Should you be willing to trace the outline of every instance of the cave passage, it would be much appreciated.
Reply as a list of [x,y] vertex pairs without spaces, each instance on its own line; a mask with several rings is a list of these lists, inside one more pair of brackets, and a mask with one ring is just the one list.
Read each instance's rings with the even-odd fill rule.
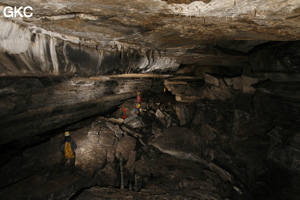
[[[47,199],[51,196],[60,199],[88,199],[92,198],[107,199],[115,199],[131,197],[135,199],[147,199],[158,198],[181,199],[187,197],[193,199],[205,198],[218,199],[226,198],[233,199],[265,199],[280,198],[274,195],[273,189],[284,191],[293,187],[297,181],[294,170],[286,170],[283,163],[278,162],[278,145],[290,145],[279,138],[281,132],[296,132],[297,124],[289,117],[276,113],[289,108],[288,116],[296,116],[294,90],[298,85],[294,82],[279,82],[269,79],[264,81],[241,74],[241,68],[202,68],[183,66],[174,75],[140,75],[136,74],[110,75],[103,77],[80,78],[76,77],[9,77],[1,78],[2,87],[11,88],[1,100],[17,99],[14,109],[6,114],[4,119],[14,124],[10,130],[15,130],[18,126],[22,127],[29,122],[33,128],[39,122],[40,134],[29,128],[27,134],[33,134],[13,140],[1,146],[1,190],[3,198],[8,199],[13,195],[17,198],[36,198]],[[61,154],[58,147],[63,137],[65,131],[69,131],[77,145],[75,170],[72,172],[68,162],[65,171],[60,172],[60,162]],[[137,92],[141,93],[141,103],[137,103]],[[122,109],[126,109],[126,117],[122,117]],[[3,129],[11,126],[6,122]],[[58,124],[57,128],[53,129],[53,125]],[[16,195],[15,190],[22,191]],[[78,119],[77,113],[82,114]],[[9,119],[10,114],[15,118]],[[293,136],[289,136],[291,143]],[[65,189],[60,188],[63,183]],[[46,116],[50,119],[45,122]]]
[[[299,18],[300,2],[293,0],[252,1],[242,0],[121,0],[99,1],[90,0],[58,1],[42,1],[30,0],[23,2],[16,0],[0,0],[0,199],[31,200],[149,199],[250,200],[298,200],[300,187],[300,64],[300,22]],[[25,6],[31,6],[32,17],[8,17],[4,15],[8,6],[23,12]]]

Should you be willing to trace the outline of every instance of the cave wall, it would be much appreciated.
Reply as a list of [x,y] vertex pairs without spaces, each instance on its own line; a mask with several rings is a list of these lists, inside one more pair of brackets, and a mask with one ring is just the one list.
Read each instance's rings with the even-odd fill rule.
[[[192,128],[199,136],[201,157],[207,161],[215,164],[239,179],[241,186],[246,188],[255,196],[263,196],[276,199],[297,199],[299,187],[299,121],[299,78],[299,42],[292,43],[269,43],[256,48],[249,54],[251,66],[245,66],[241,75],[233,77],[223,76],[216,71],[208,75],[204,73],[204,79],[205,83],[193,100],[196,110],[190,122]],[[176,95],[187,95],[182,93],[188,89],[183,85],[177,86],[181,93],[177,91]],[[177,85],[172,85],[171,91],[175,89]]]
[[300,181],[299,174],[299,159],[300,155],[299,146],[299,110],[299,79],[292,78],[299,75],[299,42],[292,42],[294,43],[270,44],[254,51],[251,56],[253,58],[254,64],[263,55],[265,60],[259,64],[252,65],[255,72],[266,73],[275,73],[279,77],[285,77],[278,81],[268,80],[258,86],[258,91],[255,95],[254,100],[254,107],[259,118],[267,122],[270,128],[267,134],[270,139],[270,143],[268,150],[266,163],[271,173],[270,183],[278,196],[283,199],[297,199],[298,195],[295,191],[299,190]]
[[177,69],[179,65],[176,60],[170,57],[162,57],[159,51],[155,51],[129,48],[131,49],[126,48],[118,43],[108,45],[105,47],[101,46],[96,43],[86,43],[81,37],[72,37],[67,35],[63,35],[40,28],[36,27],[25,26],[19,23],[1,18],[0,21],[1,30],[0,35],[0,58],[1,62],[0,66],[0,76],[14,75],[12,76],[29,75],[71,75],[76,74],[82,76],[92,76],[117,73],[120,74],[124,73],[143,72],[160,72],[173,71]]
[[[65,124],[80,120],[93,114],[101,114],[109,108],[121,104],[124,100],[134,98],[136,89],[158,93],[162,93],[164,84],[170,93],[174,94],[177,101],[169,115],[163,116],[174,119],[173,124],[159,117],[159,121],[165,123],[160,129],[164,129],[161,133],[153,128],[154,139],[150,145],[162,152],[178,159],[204,165],[211,171],[217,174],[223,184],[227,182],[234,186],[234,191],[240,195],[236,198],[253,199],[297,199],[299,188],[299,122],[298,115],[299,111],[298,76],[298,56],[297,51],[299,43],[295,42],[286,47],[286,43],[276,44],[276,48],[271,43],[255,48],[250,54],[250,65],[235,67],[226,70],[222,67],[206,67],[188,66],[181,69],[176,73],[181,75],[165,79],[117,79],[106,77],[93,77],[87,78],[71,77],[44,77],[2,78],[1,85],[2,91],[1,101],[9,107],[3,106],[4,113],[1,117],[2,135],[1,141],[8,142],[12,140],[9,133],[19,137],[20,130],[30,136],[61,126]],[[143,168],[149,163],[156,164],[145,158],[138,161],[140,172],[147,176],[152,173],[167,173],[160,168],[158,172],[151,168]],[[103,183],[105,177],[114,172],[115,164],[109,164],[105,170],[100,172],[99,183]],[[107,184],[116,185],[117,176],[111,179],[105,178]],[[91,143],[101,135],[88,134]],[[291,51],[293,56],[273,57],[274,51],[282,55],[288,55]],[[89,168],[88,161],[84,161],[84,155],[80,165]],[[113,144],[112,138],[102,144],[100,140],[96,140],[103,145]],[[97,166],[91,166],[91,172],[104,161],[102,156]],[[284,71],[286,62],[293,71]],[[107,152],[101,151],[104,157],[111,158]],[[85,130],[82,138],[84,142],[88,131]],[[157,114],[148,108],[149,114]],[[159,107],[160,103],[156,104],[152,103],[154,107]],[[90,151],[91,155],[95,153],[92,147]],[[49,121],[45,120],[49,116],[53,116]],[[160,100],[162,105],[166,96]],[[136,144],[129,141],[124,144]],[[115,140],[115,135],[108,135]],[[96,126],[101,130],[102,125]],[[87,150],[82,147],[81,152]],[[16,183],[20,177],[16,176]],[[284,69],[279,71],[275,69]]]
[[112,110],[126,100],[134,97],[136,90],[157,92],[158,90],[162,90],[162,82],[154,80],[142,79],[121,79],[116,80],[112,78],[105,77],[101,78],[92,78],[60,77],[57,76],[53,77],[1,77],[0,86],[1,92],[0,105],[2,111],[0,117],[0,129],[1,145],[25,137],[31,137],[38,134],[61,127],[68,124],[97,115],[104,114]]
[[[195,76],[184,79],[171,78],[165,81],[165,85],[172,94],[176,95],[176,100],[180,102],[185,109],[179,111],[183,118],[181,125],[190,126],[195,133],[193,141],[198,141],[198,144],[189,143],[198,151],[188,152],[193,154],[196,162],[200,162],[201,158],[219,167],[236,178],[236,183],[239,187],[249,191],[255,196],[278,199],[297,199],[299,180],[299,105],[299,47],[299,42],[271,42],[255,47],[249,54],[250,64],[239,67],[224,68],[220,67],[204,67],[190,66],[180,69],[177,73],[182,75],[187,74]],[[155,145],[163,151],[168,152],[171,150],[163,148],[165,143]],[[173,152],[177,149],[174,145]],[[180,140],[184,141],[183,135]]]
[[[194,65],[189,72],[193,76],[167,79],[163,81],[167,88],[175,97],[178,102],[175,108],[182,131],[173,136],[174,129],[166,130],[168,150],[158,142],[153,145],[162,152],[198,163],[206,162],[211,171],[219,171],[218,176],[231,181],[242,191],[250,191],[252,195],[274,199],[297,199],[299,188],[299,91],[299,42],[275,42],[259,45],[248,54],[248,49],[232,47],[236,45],[230,40],[253,40],[253,46],[271,40],[286,41],[299,39],[299,2],[295,0],[284,1],[213,1],[169,0],[167,1],[115,1],[103,2],[87,1],[53,2],[50,7],[47,2],[32,2],[36,9],[37,16],[30,20],[0,19],[0,106],[0,145],[26,137],[30,138],[34,136],[95,115],[104,114],[124,101],[135,96],[133,92],[137,89],[155,91],[162,91],[162,81],[145,79],[117,80],[99,76],[104,74],[119,74],[135,72],[174,72],[179,68],[179,64]],[[7,4],[21,5],[19,1],[11,1],[1,1]],[[96,76],[98,78],[78,78]],[[186,146],[191,145],[192,151]]]

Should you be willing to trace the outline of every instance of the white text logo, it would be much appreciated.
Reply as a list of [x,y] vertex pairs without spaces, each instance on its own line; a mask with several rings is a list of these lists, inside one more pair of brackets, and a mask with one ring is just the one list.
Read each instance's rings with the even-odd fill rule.
[[16,7],[6,6],[3,11],[4,17],[8,17],[6,18],[13,17],[24,17],[24,16],[28,18],[32,16],[33,14],[33,13],[29,11],[30,12],[26,11],[29,10],[33,11],[33,8],[31,6],[27,6],[23,7],[24,6],[18,7],[20,8]]

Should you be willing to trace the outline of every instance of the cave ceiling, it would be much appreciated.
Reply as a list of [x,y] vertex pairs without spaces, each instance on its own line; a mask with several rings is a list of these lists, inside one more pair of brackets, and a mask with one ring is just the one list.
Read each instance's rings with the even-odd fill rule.
[[[248,61],[247,52],[257,45],[270,41],[292,41],[299,40],[300,36],[299,28],[300,24],[300,2],[296,0],[288,0],[284,1],[278,0],[267,1],[263,0],[254,1],[238,0],[213,0],[209,1],[205,0],[200,1],[186,0],[134,0],[130,1],[116,0],[104,0],[100,1],[90,0],[63,1],[57,0],[52,1],[38,0],[21,1],[16,0],[0,0],[1,22],[3,29],[8,27],[7,23],[16,24],[29,32],[27,39],[34,42],[38,34],[44,34],[74,44],[97,50],[134,52],[147,53],[157,57],[164,57],[170,59],[176,64],[239,66]],[[29,18],[3,18],[3,10],[5,6],[31,6],[33,10],[33,16]],[[0,51],[10,54],[10,46],[14,46],[12,42],[6,41],[8,33],[2,29]],[[6,70],[11,67],[4,64],[4,59],[0,59]],[[18,34],[17,33],[9,38],[14,41]],[[8,29],[15,30],[11,25]]]

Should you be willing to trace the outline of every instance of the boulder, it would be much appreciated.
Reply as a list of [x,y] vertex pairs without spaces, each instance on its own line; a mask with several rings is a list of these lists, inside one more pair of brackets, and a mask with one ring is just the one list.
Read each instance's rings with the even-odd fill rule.
[[109,122],[106,122],[106,125],[113,131],[114,131],[116,137],[119,139],[122,137],[123,132],[120,128],[118,124],[113,124]]
[[162,135],[154,139],[151,144],[163,152],[182,159],[190,160],[199,162],[203,162],[200,158],[198,153],[200,152],[201,148],[198,141],[199,139],[194,132],[187,128],[173,126],[163,131]]
[[190,121],[190,114],[189,110],[186,105],[180,104],[176,105],[176,108],[175,108],[177,116],[180,122],[180,126],[182,126],[188,124]]
[[117,148],[116,146],[116,151],[115,155],[119,160],[121,154],[123,159],[128,160],[129,156],[130,155],[132,151],[134,151],[136,144],[136,139],[131,137],[127,135],[124,135],[124,137],[122,137],[118,143]]
[[220,83],[217,77],[215,77],[209,74],[205,74],[204,76],[206,84],[207,83],[218,87],[220,84]]

